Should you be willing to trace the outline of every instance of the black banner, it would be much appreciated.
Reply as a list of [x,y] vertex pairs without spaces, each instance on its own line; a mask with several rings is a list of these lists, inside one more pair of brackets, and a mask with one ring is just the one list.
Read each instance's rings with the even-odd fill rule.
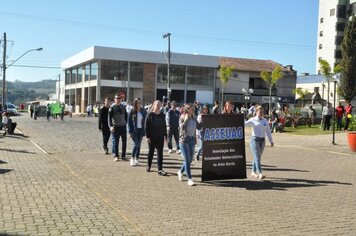
[[239,179],[246,178],[246,162],[245,145],[244,122],[244,114],[221,114],[219,115],[202,115],[203,125],[203,144],[202,181],[212,180],[233,179]]

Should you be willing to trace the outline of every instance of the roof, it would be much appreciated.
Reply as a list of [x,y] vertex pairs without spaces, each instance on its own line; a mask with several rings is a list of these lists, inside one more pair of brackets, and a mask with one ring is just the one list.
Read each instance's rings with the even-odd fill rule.
[[297,76],[297,84],[315,83],[321,83],[326,81],[325,77],[326,76],[318,74],[320,75],[313,75],[301,76]]
[[292,71],[292,67],[284,67],[280,64],[274,61],[270,60],[264,60],[252,59],[240,58],[224,57],[220,57],[220,66],[230,66],[234,67],[235,70],[240,71],[258,72],[265,71],[273,71],[277,65],[282,66],[284,72],[285,71]]

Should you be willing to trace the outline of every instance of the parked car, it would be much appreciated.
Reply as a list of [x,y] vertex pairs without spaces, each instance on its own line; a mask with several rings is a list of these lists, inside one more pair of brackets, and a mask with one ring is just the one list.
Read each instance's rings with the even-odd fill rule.
[[17,108],[12,104],[7,104],[7,108],[6,110],[9,115],[10,116],[14,116],[19,115]]

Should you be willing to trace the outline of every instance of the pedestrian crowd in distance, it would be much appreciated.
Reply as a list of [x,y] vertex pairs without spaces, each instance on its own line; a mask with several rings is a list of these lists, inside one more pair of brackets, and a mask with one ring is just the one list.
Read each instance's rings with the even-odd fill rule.
[[[202,107],[198,101],[191,104],[184,104],[180,106],[174,101],[163,103],[157,100],[150,104],[143,105],[140,98],[135,99],[133,105],[129,104],[123,104],[123,98],[120,94],[116,94],[113,103],[110,98],[106,98],[103,106],[99,107],[98,122],[98,128],[102,131],[103,149],[105,154],[109,154],[108,142],[111,136],[112,142],[112,153],[114,161],[124,160],[128,160],[126,155],[127,143],[127,133],[133,141],[133,147],[129,161],[131,166],[139,165],[139,160],[142,142],[145,136],[148,147],[146,171],[151,173],[152,161],[156,150],[158,174],[160,176],[166,176],[167,174],[163,169],[163,152],[165,143],[167,143],[169,154],[174,153],[180,154],[184,160],[180,169],[177,173],[178,179],[182,181],[185,173],[188,180],[187,182],[190,187],[194,185],[191,172],[191,164],[193,160],[199,161],[203,151],[202,132],[202,116],[209,114],[222,114],[245,113],[246,119],[250,118],[249,122],[244,124],[251,126],[258,136],[257,139],[251,147],[254,151],[254,158],[259,161],[254,162],[252,170],[252,176],[261,179],[265,177],[262,173],[260,161],[264,146],[264,138],[266,133],[273,147],[273,143],[268,121],[263,116],[263,107],[253,105],[248,109],[243,106],[240,111],[235,109],[233,102],[227,101],[221,109],[217,100],[212,107],[205,103]],[[199,142],[199,147],[197,153],[195,153],[195,145]],[[119,155],[119,144],[121,138],[121,155]],[[173,143],[173,138],[175,142],[175,149]]]

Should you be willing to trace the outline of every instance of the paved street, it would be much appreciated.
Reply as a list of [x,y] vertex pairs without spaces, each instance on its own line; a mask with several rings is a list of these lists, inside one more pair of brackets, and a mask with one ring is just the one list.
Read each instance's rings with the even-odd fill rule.
[[[141,166],[131,168],[128,161],[113,162],[111,155],[104,155],[101,150],[101,137],[98,131],[96,118],[65,117],[64,123],[58,120],[47,121],[43,118],[32,120],[27,115],[15,118],[22,133],[0,139],[0,234],[19,235],[356,235],[356,171],[356,155],[348,150],[345,133],[337,134],[335,142],[339,145],[331,146],[331,135],[301,136],[282,133],[274,134],[276,148],[266,147],[262,163],[268,177],[263,182],[250,178],[243,180],[219,181],[200,183],[201,162],[193,162],[193,177],[197,185],[189,188],[186,181],[179,182],[176,175],[182,161],[180,155],[164,153],[164,168],[168,173],[167,177],[157,176],[155,163],[150,174],[145,172],[145,162],[146,145],[144,145]],[[250,168],[251,154],[246,145],[248,168]]]

